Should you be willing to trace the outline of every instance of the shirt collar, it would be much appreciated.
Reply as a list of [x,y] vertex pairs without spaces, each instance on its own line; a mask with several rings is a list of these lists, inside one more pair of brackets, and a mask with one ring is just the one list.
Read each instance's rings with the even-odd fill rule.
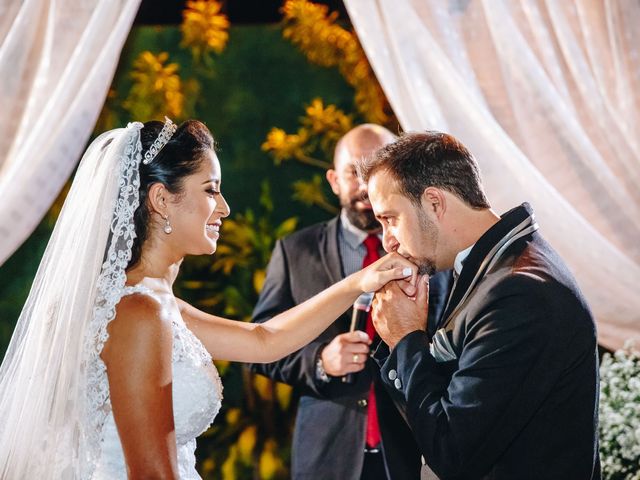
[[[351,248],[355,250],[362,244],[369,234],[369,233],[358,228],[351,223],[347,217],[345,209],[342,209],[340,215],[341,232],[344,240]],[[377,235],[381,240],[381,233]]]
[[467,257],[475,244],[472,245],[457,254],[454,261],[454,271],[456,275],[460,275],[461,271],[462,271],[463,265]]

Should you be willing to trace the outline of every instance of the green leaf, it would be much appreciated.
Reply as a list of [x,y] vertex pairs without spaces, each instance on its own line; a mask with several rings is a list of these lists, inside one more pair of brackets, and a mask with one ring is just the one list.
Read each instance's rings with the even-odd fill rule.
[[270,185],[266,179],[261,184],[261,193],[259,201],[260,205],[264,207],[268,214],[271,214],[273,211],[273,203],[270,190]]

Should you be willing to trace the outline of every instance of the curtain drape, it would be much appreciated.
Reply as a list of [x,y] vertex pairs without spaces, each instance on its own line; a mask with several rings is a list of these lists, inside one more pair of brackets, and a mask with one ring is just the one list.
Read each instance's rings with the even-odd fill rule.
[[0,0],[0,132],[0,265],[4,262],[33,231],[53,202],[76,165],[90,135],[105,99],[123,46],[141,0]]
[[357,0],[344,0],[366,54],[404,130],[434,129],[450,132],[468,146],[478,160],[491,204],[501,213],[526,200],[532,204],[543,234],[565,259],[573,271],[596,316],[600,343],[609,348],[620,348],[627,339],[635,338],[640,346],[640,214],[640,3],[636,0]]

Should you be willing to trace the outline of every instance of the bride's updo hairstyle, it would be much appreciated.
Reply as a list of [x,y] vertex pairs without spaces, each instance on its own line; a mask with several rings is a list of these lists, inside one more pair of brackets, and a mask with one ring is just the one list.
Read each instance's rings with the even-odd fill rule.
[[[208,128],[198,120],[187,120],[180,125],[168,142],[148,164],[140,163],[140,181],[139,196],[140,204],[134,215],[134,224],[136,235],[132,249],[132,256],[127,269],[136,265],[140,259],[142,246],[148,236],[151,217],[151,213],[147,200],[149,189],[155,183],[162,183],[173,195],[182,193],[184,179],[198,170],[207,151],[214,149],[214,140]],[[162,130],[164,123],[159,121],[145,122],[141,132],[142,153],[147,152]]]

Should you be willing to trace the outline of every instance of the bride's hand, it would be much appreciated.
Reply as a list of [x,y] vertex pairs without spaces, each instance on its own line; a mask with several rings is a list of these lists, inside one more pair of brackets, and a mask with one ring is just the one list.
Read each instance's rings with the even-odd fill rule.
[[359,287],[364,292],[375,292],[391,281],[398,280],[398,284],[407,295],[411,296],[415,295],[416,290],[417,272],[417,267],[408,260],[397,253],[393,252],[382,257],[378,260],[357,273]]

